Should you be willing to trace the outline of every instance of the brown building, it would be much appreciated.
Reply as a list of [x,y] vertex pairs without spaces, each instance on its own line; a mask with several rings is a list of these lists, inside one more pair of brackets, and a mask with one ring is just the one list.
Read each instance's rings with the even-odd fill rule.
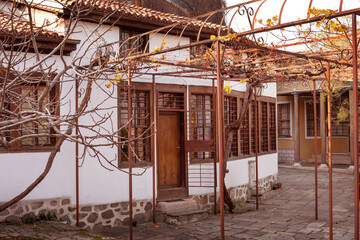
[[[314,144],[315,130],[314,117],[313,82],[294,82],[290,83],[277,83],[278,141],[278,155],[279,163],[284,163],[296,165],[307,163],[315,162],[315,151]],[[352,97],[352,89],[350,88],[351,82],[342,82],[333,95],[331,106],[331,121],[333,164],[344,164],[353,165],[351,150],[352,129],[350,122],[351,117],[339,120],[338,113],[341,106],[349,109],[352,104]],[[317,137],[317,143],[318,163],[324,164],[328,164],[328,146],[327,141],[328,137],[327,110],[327,102],[326,97],[322,92],[322,80],[316,81]]]

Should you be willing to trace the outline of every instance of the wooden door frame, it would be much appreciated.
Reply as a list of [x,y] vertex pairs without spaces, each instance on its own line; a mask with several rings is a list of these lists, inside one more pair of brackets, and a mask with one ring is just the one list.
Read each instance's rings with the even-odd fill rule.
[[[183,85],[165,84],[157,84],[155,98],[156,104],[155,102],[156,108],[156,129],[160,128],[159,127],[159,117],[161,112],[179,112],[180,114],[180,119],[183,123],[183,134],[179,137],[182,144],[181,155],[180,153],[181,161],[184,161],[183,173],[181,173],[183,176],[183,182],[184,186],[183,186],[186,190],[187,195],[189,194],[188,179],[186,175],[188,166],[188,162],[186,157],[185,146],[185,142],[187,135],[187,119],[186,112],[188,101],[187,91],[187,87]],[[162,111],[159,110],[159,92],[174,93],[182,93],[184,97],[184,105],[183,109],[170,109],[166,111],[162,110]],[[158,162],[159,158],[159,142],[157,137],[156,142],[156,157],[155,162],[156,160],[157,185],[156,187],[157,191],[157,195],[159,192],[159,183],[158,179],[159,175],[159,166]]]

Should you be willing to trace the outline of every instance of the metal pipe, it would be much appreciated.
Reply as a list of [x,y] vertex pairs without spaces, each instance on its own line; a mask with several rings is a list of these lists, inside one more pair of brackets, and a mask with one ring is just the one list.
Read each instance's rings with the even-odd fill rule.
[[353,100],[354,110],[353,114],[354,124],[354,136],[353,140],[354,164],[354,204],[355,210],[354,217],[355,217],[354,221],[355,225],[354,230],[355,240],[359,240],[359,147],[358,143],[359,139],[358,132],[358,91],[358,71],[357,67],[358,63],[358,55],[357,50],[358,52],[357,37],[357,27],[356,14],[352,14],[352,34],[353,66]]
[[223,88],[222,90],[221,67],[221,58],[220,47],[220,43],[218,40],[217,45],[217,100],[217,127],[219,143],[218,145],[219,159],[219,168],[220,190],[220,209],[221,231],[221,240],[225,239],[224,228],[224,178],[223,157],[223,151],[224,153],[223,146],[224,142],[223,135],[223,119],[222,98],[222,94]]
[[[214,128],[213,129],[213,134],[214,142],[213,140],[214,148],[214,215],[218,214],[217,213],[217,161],[216,140],[216,124],[213,124]],[[213,101],[213,105],[212,109],[215,110],[212,112],[213,116],[213,120],[217,121],[216,120],[216,111],[215,113],[216,107],[216,103],[215,96],[216,98],[215,85],[215,80],[213,77],[212,82],[212,87]]]
[[256,170],[256,210],[260,209],[259,208],[258,188],[258,126],[257,128],[258,121],[258,117],[257,102],[257,98],[256,85],[254,88],[254,112],[255,136],[255,152]]
[[132,111],[131,90],[131,68],[129,65],[128,74],[128,157],[129,177],[129,239],[132,240],[133,238],[133,221],[132,192],[132,151],[131,147],[132,127]]
[[[76,149],[75,148],[76,159],[76,200],[76,226],[79,227],[79,144],[77,140],[75,145]],[[78,92],[79,86],[78,79],[76,79],[75,85],[76,83],[75,96],[75,107],[76,113],[78,110],[78,98],[79,90]],[[79,133],[79,129],[78,124],[79,120],[80,119],[76,118],[76,135],[77,137]]]
[[155,96],[156,98],[155,90],[156,86],[155,85],[155,75],[153,75],[152,80],[152,106],[153,112],[151,115],[152,126],[151,131],[152,135],[151,139],[152,143],[151,151],[151,155],[153,163],[153,169],[152,173],[153,177],[153,223],[156,223],[156,188],[156,178],[155,176],[156,172],[155,167],[156,169],[155,152],[155,116],[156,112],[155,107]]
[[331,122],[331,101],[330,70],[330,64],[328,61],[327,66],[327,100],[328,120],[328,151],[329,171],[329,229],[329,239],[332,240],[333,238],[333,209],[332,188],[332,143]]
[[315,163],[315,219],[318,220],[318,175],[317,170],[318,166],[317,151],[317,114],[316,87],[316,82],[314,79],[313,84],[313,96],[314,114],[314,145]]

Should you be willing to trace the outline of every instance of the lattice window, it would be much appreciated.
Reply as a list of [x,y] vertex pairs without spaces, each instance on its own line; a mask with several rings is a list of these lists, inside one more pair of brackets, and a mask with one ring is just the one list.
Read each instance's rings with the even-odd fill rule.
[[[305,101],[306,115],[306,136],[309,137],[314,137],[315,133],[314,122],[314,108],[313,101]],[[320,110],[320,105],[321,104],[317,103],[317,136],[320,136],[320,113],[319,108]]]
[[[151,154],[150,121],[150,95],[149,91],[136,90],[131,92],[132,110],[132,137],[131,146],[133,155],[132,161],[135,163],[140,163],[144,162],[147,163],[151,162]],[[128,140],[128,110],[127,91],[121,91],[120,98],[120,125],[121,129],[120,132],[121,140],[126,141]],[[121,144],[121,163],[124,163],[128,161],[128,144]]]
[[[48,135],[54,134],[53,129],[49,128],[47,122],[43,121],[32,121],[22,125],[21,130],[21,135],[37,135],[37,136],[26,138],[22,140],[21,145],[30,147],[47,146],[53,146],[56,142],[56,138]],[[33,85],[25,85],[21,86],[21,95],[23,98],[21,102],[20,109],[21,114],[27,114],[24,112],[35,110],[39,104],[38,101],[39,96],[46,90],[46,85],[31,84]],[[43,101],[43,108],[51,112],[51,114],[55,114],[55,107],[56,103],[55,94],[55,89],[52,89],[46,96]]]
[[290,107],[290,103],[286,103],[282,104],[278,104],[278,136],[280,137],[284,137],[286,138],[291,137],[291,130]]
[[250,145],[249,139],[250,141],[249,132],[249,110],[247,110],[243,119],[241,123],[240,132],[240,150],[242,155],[249,155],[250,153],[250,148],[249,143]]
[[[253,101],[251,104],[251,152],[254,153],[256,148],[254,147],[256,146],[255,141],[255,105]],[[257,136],[259,136],[259,116],[258,114],[259,104],[257,104]],[[259,137],[258,138],[258,145],[257,152],[259,152]]]
[[[229,125],[237,120],[237,98],[235,97],[225,96],[224,99],[224,123],[225,127]],[[231,147],[231,151],[230,156],[238,156],[238,131],[235,131],[233,135],[233,138]]]
[[267,102],[261,102],[260,106],[261,108],[261,146],[261,151],[263,152],[267,152],[268,150],[268,113]]
[[160,92],[159,95],[158,101],[159,109],[167,109],[180,110],[184,110],[184,94],[182,93],[176,93]]
[[269,103],[269,124],[270,146],[270,150],[274,150],[276,151],[277,140],[276,137],[276,121],[275,108],[275,104],[273,103]]
[[[341,119],[338,117],[338,113],[343,109],[348,109],[350,108],[349,103],[349,99],[348,92],[342,94],[337,98],[333,100],[331,106],[332,104],[331,120],[332,136],[349,136],[350,128],[350,121],[349,117],[346,117],[346,119]],[[347,111],[349,110],[344,110]]]
[[[140,53],[143,53],[145,49],[147,41],[147,37],[146,36],[138,37],[134,37],[142,33],[134,31],[133,30],[121,29],[120,34],[120,53],[121,57],[125,57],[132,54],[132,55]],[[135,38],[128,40],[128,39],[132,37],[133,37]]]
[[[213,104],[212,95],[208,94],[191,94],[191,102],[190,120],[189,118],[190,124],[190,140],[209,140],[213,139],[213,116],[212,118],[213,113],[212,106]],[[213,152],[191,152],[191,160],[198,159],[213,159]]]

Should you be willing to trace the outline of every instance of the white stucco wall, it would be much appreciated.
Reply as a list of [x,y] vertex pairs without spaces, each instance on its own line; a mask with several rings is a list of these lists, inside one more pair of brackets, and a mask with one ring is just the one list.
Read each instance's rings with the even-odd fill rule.
[[[79,170],[80,184],[80,205],[128,201],[128,174],[114,168],[106,162],[101,162],[112,171],[102,168],[97,159],[87,154]],[[1,153],[0,158],[0,182],[5,183],[0,185],[0,201],[8,200],[26,188],[39,174],[43,170],[49,153]],[[75,143],[65,142],[55,160],[54,165],[45,180],[24,199],[36,199],[62,197],[70,197],[71,203],[75,205]],[[92,97],[88,109],[96,107],[103,99],[107,99],[103,106],[106,110],[100,111],[101,114],[110,114],[109,120],[103,124],[104,129],[117,128],[117,98],[109,98],[112,94],[116,97],[116,88],[103,88],[107,82],[98,81],[94,87]],[[92,39],[100,37],[100,41],[91,45],[91,41],[83,42],[78,45],[78,50],[72,54],[69,59],[85,55],[81,63],[85,64],[89,62],[94,51],[105,42],[113,42],[119,40],[119,30],[116,26],[112,28],[102,27],[97,34],[92,35]],[[255,159],[253,158],[230,161],[228,165],[229,171],[226,178],[227,187],[232,187],[248,183],[248,161]],[[152,199],[152,170],[150,166],[142,176],[133,176],[133,199]],[[259,156],[259,177],[263,178],[277,173],[277,153]],[[158,76],[155,82],[182,85],[212,86],[212,81],[186,78],[177,78]],[[158,34],[151,36],[150,50],[160,46],[162,40],[168,41],[166,47],[172,47],[181,44],[189,44],[190,38],[184,38],[179,41],[178,37]],[[81,23],[73,37],[77,39],[84,39],[95,30],[97,24],[89,23]],[[68,96],[72,100],[68,104],[62,105],[61,112],[74,111],[74,83],[68,83],[63,87],[71,92]],[[166,55],[167,59],[176,59],[183,61],[190,57],[189,50],[180,50]],[[103,147],[101,153],[110,159],[114,159],[118,156],[116,148]],[[276,91],[275,84],[268,84],[261,95],[276,97]],[[214,188],[189,188],[189,194],[211,193]],[[133,81],[151,82],[151,76],[140,76]],[[80,124],[91,124],[91,118],[87,115],[79,120]],[[245,91],[245,85],[238,85],[233,89]],[[82,130],[82,133],[90,136],[96,133]],[[135,168],[133,172],[138,173],[144,170]],[[166,71],[172,71],[172,68],[166,68]],[[159,73],[164,69],[158,69]],[[64,94],[69,92],[63,90]],[[93,117],[98,118],[98,116],[92,115]],[[188,167],[195,167],[195,164]],[[79,87],[84,87],[85,83]]]

